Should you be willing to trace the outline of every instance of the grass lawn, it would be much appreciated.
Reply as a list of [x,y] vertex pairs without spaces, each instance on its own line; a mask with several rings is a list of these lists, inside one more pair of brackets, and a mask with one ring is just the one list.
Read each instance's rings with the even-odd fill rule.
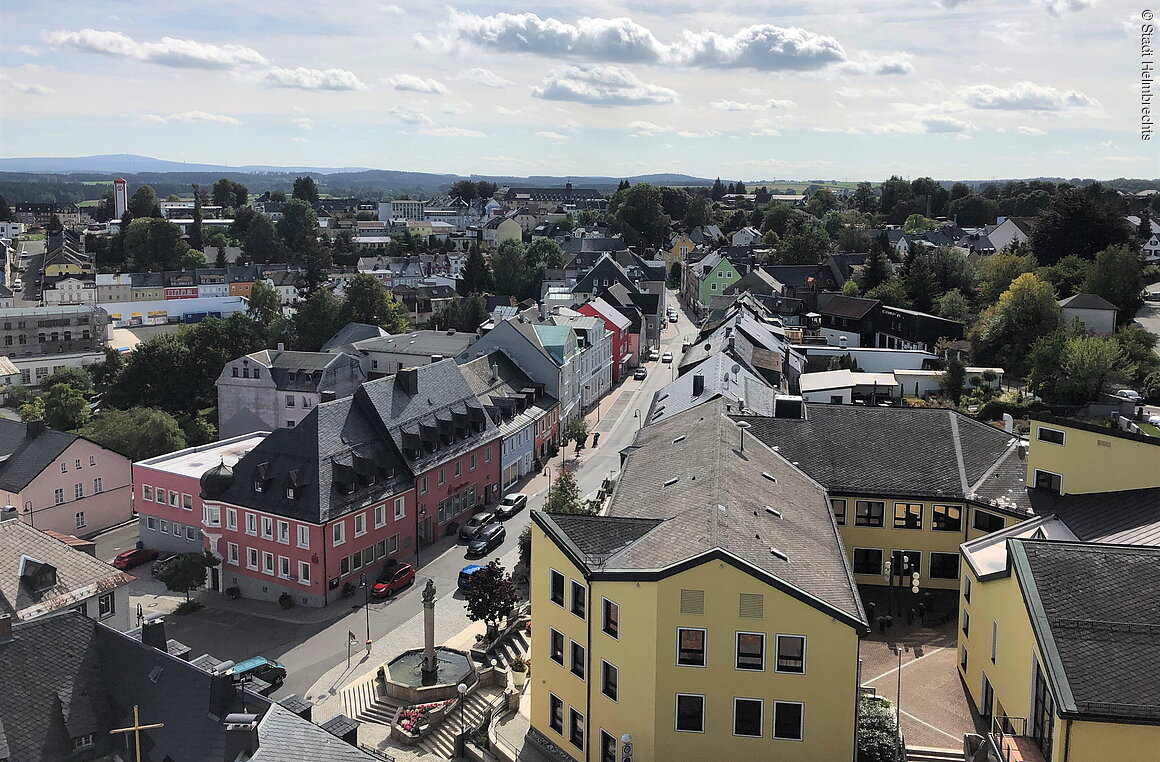
[[1137,425],[1143,433],[1153,437],[1160,437],[1160,428],[1152,424],[1145,422],[1139,422]]

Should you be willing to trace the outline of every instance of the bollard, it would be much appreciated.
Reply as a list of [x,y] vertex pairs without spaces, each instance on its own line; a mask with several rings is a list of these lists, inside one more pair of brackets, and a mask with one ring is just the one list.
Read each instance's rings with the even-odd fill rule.
[[886,621],[886,625],[887,629],[892,628],[893,622],[893,615],[888,615],[885,617]]
[[878,625],[878,629],[880,633],[885,633],[886,625],[886,617],[878,617],[877,620]]
[[877,607],[875,602],[869,602],[867,605],[868,620],[873,623],[876,619],[876,609]]
[[913,625],[914,620],[915,616],[915,610],[913,607],[908,610],[907,621],[908,625]]

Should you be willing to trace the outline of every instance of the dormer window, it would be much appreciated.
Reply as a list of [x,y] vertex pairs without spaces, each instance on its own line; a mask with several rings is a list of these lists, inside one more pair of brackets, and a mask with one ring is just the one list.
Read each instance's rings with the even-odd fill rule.
[[285,491],[285,497],[292,500],[297,498],[296,489],[292,486],[288,486]]
[[263,492],[264,485],[263,481],[259,479],[255,479],[253,483],[253,490],[257,493]]

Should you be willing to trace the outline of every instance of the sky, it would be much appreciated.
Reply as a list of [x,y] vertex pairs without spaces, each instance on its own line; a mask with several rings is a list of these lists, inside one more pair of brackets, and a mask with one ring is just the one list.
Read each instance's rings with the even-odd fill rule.
[[0,0],[0,155],[7,157],[129,153],[198,163],[371,168],[466,174],[617,176],[664,172],[753,180],[795,179],[882,180],[890,176],[977,179],[1047,176],[1108,178],[1160,176],[1160,132],[1148,143],[1140,140],[1142,0],[856,0],[845,2],[686,0],[503,4],[470,1],[447,5],[348,0],[341,3],[201,0],[193,4],[59,0]]

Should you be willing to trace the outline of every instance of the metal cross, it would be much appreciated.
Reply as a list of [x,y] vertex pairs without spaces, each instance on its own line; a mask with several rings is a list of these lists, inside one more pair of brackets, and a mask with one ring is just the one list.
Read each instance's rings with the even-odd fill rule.
[[140,740],[140,731],[164,727],[164,723],[158,723],[147,725],[141,725],[139,718],[139,708],[137,704],[133,706],[134,723],[131,727],[109,730],[110,734],[128,733],[130,732],[134,733],[136,756],[136,762],[142,762]]

